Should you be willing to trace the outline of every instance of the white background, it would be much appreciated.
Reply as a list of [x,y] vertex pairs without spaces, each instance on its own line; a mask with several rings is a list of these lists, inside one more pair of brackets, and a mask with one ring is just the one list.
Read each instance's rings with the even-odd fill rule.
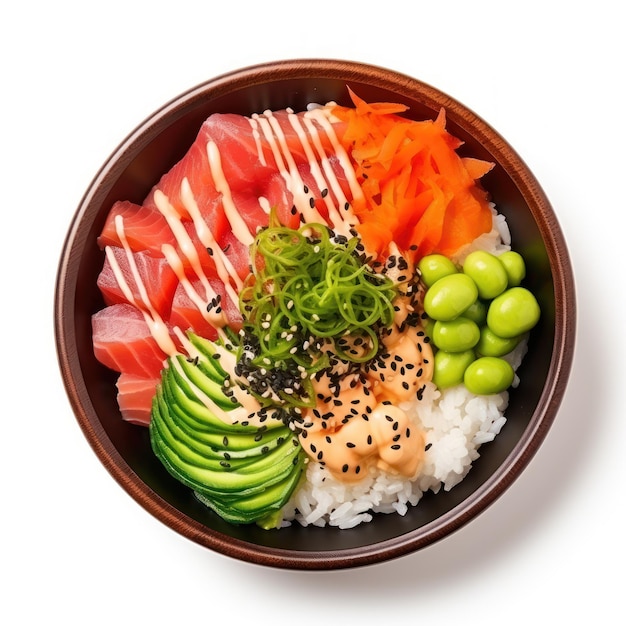
[[[3,193],[0,199],[2,362],[0,393],[1,566],[0,621],[5,624],[199,624],[223,619],[235,624],[329,624],[410,620],[422,624],[578,623],[591,618],[596,624],[624,623],[623,591],[626,415],[622,403],[626,365],[624,339],[624,238],[622,234],[626,176],[624,102],[626,47],[617,1],[500,3],[496,1],[375,3],[319,0],[310,3],[196,2],[75,2],[5,2],[0,12],[0,152]],[[573,259],[578,295],[577,349],[570,383],[555,425],[527,470],[493,506],[459,532],[417,553],[384,564],[335,572],[292,572],[251,565],[216,554],[181,537],[145,512],[106,472],[83,437],[66,398],[56,360],[52,314],[56,268],[67,228],[79,201],[99,167],[129,131],[172,97],[218,74],[258,62],[301,57],[345,58],[385,66],[427,81],[470,107],[504,136],[532,168],[555,208]]]

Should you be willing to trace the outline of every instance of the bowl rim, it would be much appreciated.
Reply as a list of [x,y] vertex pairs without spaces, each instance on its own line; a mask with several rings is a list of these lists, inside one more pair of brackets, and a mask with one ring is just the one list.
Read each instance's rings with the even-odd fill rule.
[[[573,361],[576,323],[576,307],[573,270],[564,237],[551,204],[535,177],[518,154],[499,133],[467,107],[438,89],[420,80],[388,68],[354,61],[314,58],[270,61],[234,70],[209,79],[174,97],[147,117],[121,141],[95,175],[80,201],[69,227],[60,256],[54,296],[54,328],[59,367],[70,404],[84,436],[108,472],[141,506],[167,526],[190,540],[227,556],[256,564],[282,568],[315,570],[349,568],[381,562],[409,554],[438,541],[458,530],[496,501],[521,474],[541,445],[553,423],[564,394]],[[554,346],[546,382],[535,410],[523,436],[496,471],[470,497],[434,521],[398,537],[370,546],[334,551],[291,551],[249,543],[215,531],[179,512],[144,483],[116,450],[99,421],[78,366],[78,345],[72,331],[77,269],[74,260],[87,235],[82,220],[89,207],[105,193],[110,178],[131,153],[137,152],[157,135],[164,119],[171,123],[195,101],[215,98],[241,88],[276,81],[303,78],[337,79],[359,82],[394,91],[407,98],[414,98],[435,109],[445,107],[447,116],[496,154],[527,202],[545,243],[554,282],[555,316]]]

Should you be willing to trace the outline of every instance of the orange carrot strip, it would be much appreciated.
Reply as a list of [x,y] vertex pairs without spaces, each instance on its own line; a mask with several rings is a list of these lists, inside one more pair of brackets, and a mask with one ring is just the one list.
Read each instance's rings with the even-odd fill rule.
[[451,256],[463,246],[491,228],[492,215],[487,195],[476,182],[492,168],[494,164],[478,159],[458,156],[457,150],[463,142],[446,131],[446,113],[442,108],[434,120],[414,121],[399,115],[408,109],[405,105],[394,103],[368,103],[349,90],[354,107],[335,106],[332,113],[347,124],[341,140],[352,161],[365,198],[363,206],[354,207],[361,223],[357,228],[366,247],[383,258],[392,240],[408,250],[415,243],[418,247],[415,260],[431,252],[441,252]]

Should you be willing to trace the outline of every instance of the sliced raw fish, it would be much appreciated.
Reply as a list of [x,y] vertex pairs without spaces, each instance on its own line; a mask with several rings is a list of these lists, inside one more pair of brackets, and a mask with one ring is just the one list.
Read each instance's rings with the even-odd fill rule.
[[155,310],[163,317],[169,315],[173,296],[178,281],[174,272],[164,257],[154,257],[145,251],[133,252],[127,251],[122,248],[110,246],[107,250],[103,267],[97,282],[107,305],[126,303],[132,304],[146,311]]
[[129,304],[116,304],[103,309],[92,316],[92,326],[94,350],[96,358],[104,365],[115,371],[146,377],[158,377],[168,355],[158,344],[144,315],[140,310]]
[[155,394],[160,377],[144,377],[126,373],[122,373],[118,378],[116,385],[118,390],[117,399],[122,417],[125,421],[144,426],[149,425],[153,398]]
[[113,206],[107,217],[104,227],[98,241],[99,246],[103,248],[108,245],[122,247],[116,220],[120,215],[123,221],[124,232],[129,245],[134,251],[146,251],[157,256],[161,256],[161,248],[164,243],[175,244],[175,239],[165,219],[156,208],[145,204],[139,205],[126,201],[118,201]]

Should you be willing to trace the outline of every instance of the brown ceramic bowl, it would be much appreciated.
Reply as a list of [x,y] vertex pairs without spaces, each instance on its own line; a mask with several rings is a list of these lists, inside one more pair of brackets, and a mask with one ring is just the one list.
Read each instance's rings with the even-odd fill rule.
[[[88,442],[113,477],[148,512],[185,537],[222,554],[253,563],[283,568],[316,570],[353,567],[384,561],[413,552],[446,537],[476,517],[505,491],[528,464],[546,436],[562,400],[572,362],[576,313],[573,277],[566,245],[555,214],[535,177],[512,148],[494,129],[456,100],[416,79],[381,68],[351,62],[327,60],[293,60],[254,66],[214,78],[173,99],[134,130],[104,164],[89,187],[70,226],[59,267],[55,307],[57,344],[61,371],[74,412]],[[270,533],[253,526],[231,526],[199,504],[186,488],[172,480],[151,452],[147,429],[123,422],[116,404],[115,375],[97,362],[92,351],[90,316],[103,305],[95,282],[104,259],[95,241],[114,200],[125,199],[140,203],[154,184],[187,151],[206,116],[214,112],[250,113],[289,107],[300,111],[310,102],[336,101],[347,104],[347,84],[368,101],[396,101],[410,105],[409,115],[418,119],[434,117],[442,106],[447,109],[448,131],[465,141],[462,153],[494,161],[497,166],[483,179],[500,211],[506,215],[513,237],[513,245],[527,259],[529,287],[537,294],[542,310],[541,322],[533,331],[527,356],[520,370],[521,386],[511,391],[507,425],[493,443],[482,446],[481,455],[465,480],[449,492],[426,496],[406,516],[382,515],[352,530],[295,526]]]

